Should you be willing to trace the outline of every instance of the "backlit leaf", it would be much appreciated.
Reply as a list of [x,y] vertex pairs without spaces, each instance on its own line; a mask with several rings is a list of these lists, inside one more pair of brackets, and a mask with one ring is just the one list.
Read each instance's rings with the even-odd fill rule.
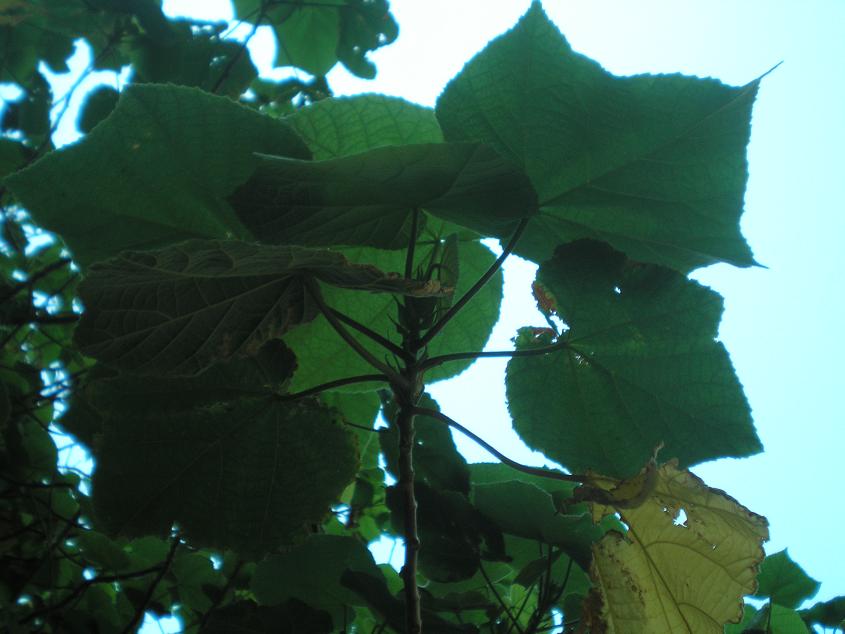
[[820,584],[805,573],[803,569],[790,558],[787,551],[784,550],[766,557],[761,566],[758,578],[758,587],[754,596],[761,598],[768,598],[774,603],[789,608],[795,608],[818,592]]
[[692,474],[667,463],[658,469],[656,483],[649,498],[637,508],[617,508],[593,504],[595,518],[618,512],[629,530],[624,534],[609,532],[595,547],[591,574],[600,600],[591,604],[587,622],[592,631],[631,634],[661,632],[722,633],[725,622],[739,621],[742,616],[742,597],[753,592],[756,586],[757,567],[763,558],[762,542],[768,539],[767,522],[719,490],[710,488]]
[[544,355],[511,359],[507,372],[508,405],[518,434],[531,446],[574,471],[592,469],[619,477],[632,476],[662,442],[664,458],[678,458],[682,467],[718,457],[748,455],[761,450],[742,389],[723,345],[715,340],[723,306],[718,294],[666,268],[627,262],[622,254],[593,241],[580,241],[560,248],[555,259],[541,266],[537,279],[554,300],[560,317],[569,328],[560,336],[561,350]]
[[661,264],[685,272],[720,260],[745,267],[753,263],[752,255],[739,230],[747,173],[745,150],[750,134],[750,115],[757,88],[757,81],[737,89],[714,80],[672,75],[615,77],[591,60],[575,52],[545,14],[537,1],[513,29],[495,40],[464,67],[439,98],[436,111],[447,141],[486,141],[523,166],[539,194],[541,209],[518,244],[515,252],[539,263],[551,257],[557,245],[581,238],[602,239],[637,260]]

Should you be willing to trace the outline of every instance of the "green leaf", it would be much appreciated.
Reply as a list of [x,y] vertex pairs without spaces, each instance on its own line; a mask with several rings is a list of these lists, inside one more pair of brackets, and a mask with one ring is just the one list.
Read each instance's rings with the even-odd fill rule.
[[379,248],[404,248],[408,241],[407,224],[413,209],[422,209],[436,216],[489,233],[512,230],[514,222],[535,212],[536,198],[530,183],[516,166],[487,145],[440,143],[381,147],[358,154],[320,161],[306,161],[281,157],[262,156],[256,172],[229,200],[241,221],[255,235],[267,242],[316,246],[339,245],[371,246]]
[[191,238],[251,237],[223,198],[249,177],[256,164],[255,151],[308,159],[308,150],[287,125],[220,97],[192,88],[169,85],[135,85],[124,90],[114,112],[79,143],[50,154],[6,180],[9,187],[32,214],[40,226],[60,234],[74,254],[75,261],[83,265],[110,257],[124,250],[153,248]]
[[837,627],[841,628],[843,623],[845,623],[845,596],[838,596],[828,601],[820,602],[815,604],[808,609],[800,611],[801,616],[807,622],[819,624],[825,627]]
[[273,24],[277,39],[277,49],[276,66],[294,66],[300,68],[313,75],[323,76],[337,63],[337,48],[339,43],[341,22],[339,12],[345,3],[341,0],[323,0],[319,1],[306,0],[301,6],[297,6],[280,24]]
[[789,557],[787,549],[777,553],[767,556],[761,565],[758,577],[758,587],[753,596],[770,599],[772,602],[788,608],[795,608],[818,592],[820,584],[806,574],[802,568]]
[[602,239],[637,260],[661,264],[683,272],[720,261],[742,266],[754,264],[751,253],[739,230],[747,173],[745,150],[750,134],[750,116],[758,82],[737,89],[713,80],[674,75],[615,77],[592,60],[575,53],[536,1],[512,30],[493,41],[452,80],[438,100],[436,111],[447,141],[480,141],[488,143],[523,166],[539,194],[541,214],[530,223],[515,252],[539,263],[551,257],[557,245],[581,238]]
[[363,152],[380,146],[434,143],[443,143],[443,138],[433,110],[412,103],[399,98],[373,94],[362,95],[321,100],[297,111],[285,120],[299,135],[310,149],[315,160],[325,160]]
[[117,544],[104,534],[93,530],[85,530],[78,533],[75,539],[87,560],[108,571],[120,571],[128,569],[131,563],[129,555]]
[[257,565],[250,589],[262,605],[277,605],[293,598],[299,599],[314,608],[325,610],[333,614],[339,614],[345,606],[364,604],[359,596],[341,584],[341,577],[344,571],[354,571],[381,578],[381,573],[366,546],[355,538],[349,537],[317,534],[309,537],[307,541],[282,554],[274,555]]
[[309,401],[287,404],[274,399],[264,398],[225,402],[184,411],[153,408],[136,416],[130,411],[106,417],[103,438],[96,453],[97,463],[93,484],[98,522],[111,532],[132,535],[167,535],[174,521],[193,546],[223,549],[232,548],[247,557],[255,557],[304,537],[308,524],[321,522],[333,500],[353,478],[358,468],[358,453],[351,435],[336,423],[330,410]]
[[212,600],[207,591],[220,591],[221,577],[215,570],[209,556],[200,553],[180,552],[173,561],[172,571],[177,583],[180,602],[189,606],[192,610],[203,612],[212,607]]
[[[291,389],[296,391],[339,378],[372,373],[372,368],[355,353],[336,333],[321,315],[313,321],[290,331],[285,337],[285,341],[295,352],[299,361],[298,369],[292,380]],[[461,311],[428,346],[429,356],[453,352],[483,349],[498,316],[502,293],[502,277],[498,272],[472,300],[472,310]],[[325,287],[323,295],[328,305],[366,325],[371,329],[397,343],[400,339],[396,328],[397,302],[388,295],[354,294]],[[467,241],[459,243],[460,277],[453,296],[459,297],[468,290],[496,259],[488,249],[480,243]],[[383,270],[403,270],[405,253],[358,247],[358,249],[339,249],[350,261],[371,264]],[[457,375],[473,362],[469,360],[444,365],[426,372],[426,381],[431,382]],[[382,358],[384,351],[356,332],[355,337],[378,358]],[[433,257],[432,246],[417,248],[417,263],[428,263]]]
[[235,241],[208,241],[194,240],[156,251],[125,252],[118,258],[94,265],[78,290],[86,308],[75,332],[75,342],[83,353],[118,368],[146,374],[196,375],[217,361],[254,354],[264,343],[315,317],[317,309],[305,286],[316,279],[336,286],[374,291],[414,292],[427,286],[389,276],[372,267],[350,265],[340,253],[292,247],[273,247]]
[[119,92],[111,86],[103,85],[97,87],[88,94],[85,101],[80,109],[77,121],[77,126],[80,131],[87,134],[99,123],[108,117],[116,106],[119,98]]
[[682,467],[718,457],[751,455],[761,449],[745,398],[723,345],[715,340],[723,305],[718,294],[665,268],[628,262],[622,255],[597,242],[581,241],[560,248],[555,259],[541,266],[537,280],[556,302],[558,315],[569,327],[560,337],[561,350],[544,355],[511,359],[507,372],[507,397],[515,429],[528,445],[576,472],[592,469],[609,476],[624,477],[636,474],[662,442],[661,459],[678,458]]
[[[27,148],[20,142],[4,138],[0,138],[0,179],[17,170],[25,165],[27,161],[29,152]],[[10,221],[4,220],[4,225]]]

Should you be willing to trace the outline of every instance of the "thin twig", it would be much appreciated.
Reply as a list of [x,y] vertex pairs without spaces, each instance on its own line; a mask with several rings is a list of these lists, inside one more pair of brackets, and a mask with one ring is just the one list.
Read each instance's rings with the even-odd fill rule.
[[419,213],[419,209],[415,207],[412,212],[411,223],[411,232],[406,253],[405,268],[405,280],[412,280],[415,249],[418,229]]
[[384,374],[392,382],[403,383],[404,379],[394,370],[378,360],[353,336],[344,327],[339,321],[331,308],[326,305],[315,282],[309,281],[306,287],[309,294],[318,306],[322,314],[337,333],[354,351],[372,366]]
[[398,485],[402,493],[404,514],[403,519],[403,534],[405,549],[405,561],[400,573],[404,582],[406,618],[406,633],[411,634],[418,634],[422,629],[420,596],[417,581],[417,569],[418,555],[421,545],[418,533],[417,520],[417,505],[414,488],[415,473],[413,463],[414,429],[415,408],[406,404],[401,407],[397,417],[397,426],[399,430],[399,478]]
[[325,391],[335,388],[358,383],[369,382],[390,382],[389,377],[379,374],[370,374],[339,379],[318,385],[299,392],[274,396],[276,400],[284,402],[294,401],[319,394]]
[[20,281],[10,289],[0,298],[0,302],[9,300],[22,290],[32,287],[37,282],[51,273],[71,263],[71,258],[62,258],[41,269],[25,280]]
[[521,350],[490,351],[488,352],[465,352],[448,354],[430,358],[423,361],[420,364],[421,369],[425,370],[453,361],[469,359],[496,358],[507,357],[511,358],[518,357],[538,356],[561,350],[567,346],[569,342],[563,341],[559,341],[551,345]]
[[516,627],[517,633],[522,634],[522,630],[519,625],[517,620],[496,589],[489,576],[484,569],[483,565],[479,561],[479,569],[487,584],[502,608],[505,612],[511,621],[512,625],[511,627]]
[[246,50],[249,43],[256,33],[265,16],[265,6],[262,4],[260,11],[251,31],[247,36],[235,54],[230,59],[213,86],[210,92],[216,94]]
[[556,471],[552,471],[526,465],[517,462],[507,457],[483,439],[448,416],[435,410],[425,408],[413,407],[414,414],[437,419],[460,432],[474,441],[496,457],[503,463],[516,470],[532,475],[550,479],[574,482],[586,482],[591,479],[584,475],[566,474]]
[[503,252],[475,284],[454,304],[445,315],[436,322],[417,343],[418,350],[429,344],[433,339],[448,323],[481,289],[494,274],[499,271],[503,263],[513,250],[527,225],[528,219],[524,218],[520,222],[510,240],[503,250]]
[[381,335],[377,333],[350,317],[334,309],[330,309],[334,315],[338,320],[363,334],[386,349],[393,354],[402,358],[406,357],[408,353],[400,347]]

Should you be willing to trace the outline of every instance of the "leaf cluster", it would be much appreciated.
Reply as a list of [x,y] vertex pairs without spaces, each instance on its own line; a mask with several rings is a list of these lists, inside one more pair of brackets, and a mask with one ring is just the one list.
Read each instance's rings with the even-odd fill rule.
[[[333,99],[324,75],[338,63],[363,78],[376,74],[367,54],[393,41],[399,32],[385,0],[235,0],[236,17],[254,27],[243,43],[227,37],[232,25],[169,19],[155,0],[11,1],[0,6],[0,35],[5,49],[0,81],[16,83],[22,95],[3,109],[0,160],[3,211],[0,292],[0,622],[7,631],[132,632],[149,616],[175,615],[186,632],[544,632],[788,632],[843,622],[842,598],[797,610],[819,587],[783,552],[763,558],[767,521],[685,470],[711,458],[748,456],[762,450],[741,385],[718,335],[722,298],[686,277],[696,267],[719,262],[748,267],[755,261],[738,228],[747,174],[745,152],[758,80],[740,88],[682,75],[616,77],[573,50],[536,2],[514,28],[489,44],[447,86],[433,110],[379,94]],[[443,412],[424,388],[492,355],[509,357],[505,387],[514,430],[563,470],[522,466]],[[77,123],[82,141],[54,151],[53,134],[72,93],[55,100],[40,63],[60,72],[79,37],[93,50],[91,71],[131,67],[129,86],[89,92]],[[514,332],[514,350],[482,352],[503,301],[501,264],[513,252],[540,265],[533,289],[546,322]],[[278,42],[277,66],[295,66],[313,78],[272,82],[258,78],[246,45],[259,26],[271,25]],[[500,458],[498,463],[468,464],[456,448],[450,430],[467,434]],[[376,562],[369,547],[386,542],[405,548],[401,570]],[[69,465],[64,452],[85,450],[94,472]],[[767,600],[759,611],[741,600],[746,594]],[[500,239],[503,253],[495,255],[484,238]]]

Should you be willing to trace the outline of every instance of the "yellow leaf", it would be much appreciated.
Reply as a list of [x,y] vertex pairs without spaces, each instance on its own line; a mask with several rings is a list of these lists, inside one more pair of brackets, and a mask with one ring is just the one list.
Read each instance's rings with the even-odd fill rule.
[[690,472],[679,470],[674,460],[656,469],[650,465],[629,484],[598,477],[593,482],[609,491],[648,491],[641,504],[632,508],[629,495],[621,507],[592,502],[594,517],[617,513],[629,530],[625,535],[612,531],[593,547],[591,575],[595,585],[594,594],[585,605],[585,623],[591,633],[648,634],[722,634],[725,622],[738,622],[742,615],[742,596],[755,592],[757,568],[764,556],[762,543],[768,539],[768,521],[744,507],[723,492],[709,487]]

